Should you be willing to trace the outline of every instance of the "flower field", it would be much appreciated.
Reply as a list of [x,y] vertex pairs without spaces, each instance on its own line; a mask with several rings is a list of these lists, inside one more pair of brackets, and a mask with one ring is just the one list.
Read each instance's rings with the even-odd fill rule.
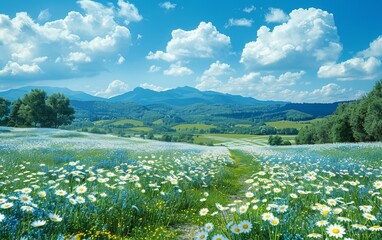
[[190,145],[177,144],[171,145],[132,139],[124,139],[108,136],[91,135],[44,130],[16,131],[1,134],[0,149],[0,239],[120,239],[129,237],[135,239],[174,239],[177,231],[170,231],[167,227],[185,221],[194,204],[193,200],[203,194],[196,190],[208,187],[212,180],[219,177],[219,168],[231,162],[227,150],[223,148],[206,148]]
[[249,156],[246,163],[242,159],[242,164],[251,164],[252,170],[242,182],[243,186],[241,193],[229,202],[224,204],[216,202],[214,207],[199,213],[204,220],[204,225],[200,226],[200,230],[196,235],[196,239],[333,239],[382,239],[382,144],[370,144],[336,145],[329,145],[297,147],[282,147],[276,148],[246,147],[238,148]]
[[382,144],[326,145],[295,147],[256,147],[252,146],[210,147],[149,141],[55,130],[35,129],[13,129],[8,128],[0,130],[0,239],[221,239],[382,239]]

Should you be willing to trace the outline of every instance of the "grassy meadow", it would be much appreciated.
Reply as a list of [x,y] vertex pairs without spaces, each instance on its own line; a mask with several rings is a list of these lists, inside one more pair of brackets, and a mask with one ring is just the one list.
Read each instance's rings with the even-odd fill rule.
[[3,128],[0,132],[0,239],[214,239],[278,239],[381,239],[382,233],[382,144],[338,144],[306,146],[272,147],[253,144],[256,136],[239,136],[213,135],[215,139],[225,145],[212,147],[175,143],[171,143],[58,130]]
[[277,129],[290,128],[294,128],[299,130],[303,128],[312,124],[313,123],[321,121],[324,118],[317,118],[312,120],[306,121],[285,121],[287,120],[280,121],[268,122],[264,123],[269,126],[274,127]]

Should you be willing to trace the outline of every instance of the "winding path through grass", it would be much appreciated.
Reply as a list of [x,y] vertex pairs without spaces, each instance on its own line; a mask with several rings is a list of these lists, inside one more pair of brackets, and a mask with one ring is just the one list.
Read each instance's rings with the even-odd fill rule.
[[[255,157],[249,154],[242,151],[229,149],[230,153],[233,163],[233,164],[224,167],[221,173],[223,176],[218,179],[208,191],[209,195],[206,202],[208,209],[216,209],[216,203],[227,204],[233,200],[238,199],[246,193],[246,189],[243,183],[247,179],[256,171],[261,171],[261,166],[259,161],[257,161]],[[193,239],[198,231],[198,227],[197,222],[193,222],[191,219],[191,222],[187,224],[182,225],[176,228],[177,231],[181,232],[177,239],[184,240],[189,239]],[[223,221],[225,219],[220,219]]]

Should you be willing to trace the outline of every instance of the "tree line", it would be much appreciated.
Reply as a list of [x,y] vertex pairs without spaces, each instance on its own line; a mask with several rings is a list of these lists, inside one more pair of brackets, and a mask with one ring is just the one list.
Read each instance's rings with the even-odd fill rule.
[[67,97],[60,93],[55,93],[49,96],[45,91],[37,89],[32,89],[30,93],[24,95],[22,99],[18,99],[12,103],[4,98],[0,97],[0,121],[1,125],[16,127],[38,127],[57,128],[62,125],[66,125],[71,124],[74,119],[75,110],[70,105],[70,101]]
[[335,113],[329,117],[323,120],[301,129],[296,139],[296,144],[315,144],[324,143],[347,142],[359,142],[382,141],[382,80],[379,80],[369,94],[355,102],[339,105]]

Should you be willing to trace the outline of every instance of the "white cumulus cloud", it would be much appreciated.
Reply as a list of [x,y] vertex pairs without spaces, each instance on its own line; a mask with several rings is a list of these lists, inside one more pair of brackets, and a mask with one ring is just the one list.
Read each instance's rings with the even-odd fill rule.
[[115,80],[111,82],[106,89],[107,90],[97,92],[95,95],[100,97],[109,98],[120,95],[126,93],[129,89],[128,84],[119,80]]
[[235,26],[251,27],[252,26],[253,20],[244,18],[236,19],[230,18],[232,19],[229,19],[227,24],[225,26],[226,28],[234,26]]
[[182,66],[181,62],[177,62],[175,63],[170,65],[169,69],[163,71],[165,72],[162,72],[166,75],[177,77],[180,77],[189,75],[193,74],[193,71],[190,69],[186,67]]
[[[121,53],[125,53],[131,41],[131,33],[123,22],[139,21],[138,15],[134,17],[136,8],[131,4],[122,0],[118,0],[118,6],[106,5],[90,0],[81,0],[77,2],[82,9],[80,12],[74,11],[69,12],[64,18],[46,22],[42,24],[37,22],[24,12],[18,12],[14,18],[4,14],[0,14],[0,62],[1,80],[13,78],[24,79],[60,79],[94,75],[107,69],[108,64],[121,62]],[[18,66],[23,66],[18,70],[10,71]],[[34,73],[28,76],[27,72]]]
[[69,52],[68,59],[67,57],[66,61],[75,63],[86,62],[91,62],[91,58],[84,53],[80,52],[71,52],[70,54]]
[[369,48],[359,53],[360,56],[367,57],[382,57],[382,35],[377,38],[377,39],[370,43]]
[[273,30],[263,25],[257,32],[257,40],[247,43],[243,49],[240,62],[250,66],[254,66],[271,68],[290,67],[309,68],[321,66],[322,63],[336,61],[342,49],[337,33],[337,29],[334,22],[333,15],[320,9],[311,8],[307,9],[301,9],[293,10],[289,15],[290,17],[288,21],[280,25],[275,26]]
[[172,38],[167,44],[166,51],[161,51],[151,52],[147,55],[147,59],[153,60],[154,59],[161,59],[167,61],[176,61],[181,59],[190,58],[211,58],[217,55],[221,50],[228,49],[230,46],[230,38],[223,34],[221,34],[211,22],[201,22],[197,28],[193,30],[188,31],[180,29],[173,30],[171,34]]
[[359,90],[355,90],[351,88],[344,88],[334,83],[330,83],[319,88],[309,91],[302,91],[286,89],[282,90],[279,94],[281,96],[285,99],[291,99],[295,102],[328,102],[326,103],[341,101],[345,101],[358,99],[362,97],[365,93],[365,92]]
[[30,65],[26,64],[23,64],[21,65],[16,62],[9,61],[1,71],[0,69],[0,77],[3,76],[26,76],[32,74],[36,74],[40,72],[42,72],[41,71],[40,67],[36,64],[34,63]]
[[167,88],[163,88],[163,87],[152,84],[146,83],[144,83],[139,86],[146,89],[148,89],[153,90],[158,92],[163,91],[165,91],[169,89]]
[[221,61],[217,61],[213,63],[212,63],[209,68],[205,71],[204,71],[203,75],[210,76],[215,76],[228,75],[233,72],[233,69],[229,66],[231,65],[224,63],[219,62]]
[[369,48],[359,52],[353,57],[349,59],[339,63],[334,62],[326,63],[320,67],[317,73],[319,78],[335,78],[338,80],[376,80],[382,76],[381,62],[382,58],[382,36],[379,36],[378,38],[370,43]]
[[269,23],[282,23],[288,21],[289,18],[287,14],[286,15],[282,9],[275,8],[271,8],[270,7],[269,12],[265,17],[265,21]]
[[168,10],[174,9],[176,6],[177,5],[168,1],[164,2],[159,4],[160,7],[165,9]]
[[242,10],[247,13],[250,13],[256,10],[256,7],[254,5],[250,5],[252,6],[246,7]]
[[378,73],[381,74],[380,65],[381,67],[381,61],[374,57],[367,58],[367,59],[355,57],[345,61],[337,64],[335,63],[331,63],[321,66],[318,72],[318,77],[323,78],[336,78],[339,80],[371,80],[375,79],[378,75]]
[[153,73],[157,72],[161,70],[161,67],[155,65],[151,65],[148,71],[148,72]]
[[118,14],[119,16],[124,18],[125,19],[125,23],[128,24],[131,22],[138,22],[142,20],[143,18],[139,13],[138,9],[132,4],[127,1],[126,2],[123,0],[118,0],[118,3],[117,3],[120,9],[119,8]]
[[350,88],[343,88],[338,85],[333,83],[308,91],[294,90],[299,83],[298,83],[305,74],[304,70],[297,72],[287,72],[277,76],[271,74],[265,75],[259,72],[251,72],[239,77],[231,77],[228,79],[221,78],[214,76],[203,75],[198,80],[199,82],[196,87],[201,90],[210,90],[233,94],[237,94],[255,98],[261,100],[289,101],[294,102],[329,102],[351,100],[357,99],[362,96],[364,92],[354,90]]

